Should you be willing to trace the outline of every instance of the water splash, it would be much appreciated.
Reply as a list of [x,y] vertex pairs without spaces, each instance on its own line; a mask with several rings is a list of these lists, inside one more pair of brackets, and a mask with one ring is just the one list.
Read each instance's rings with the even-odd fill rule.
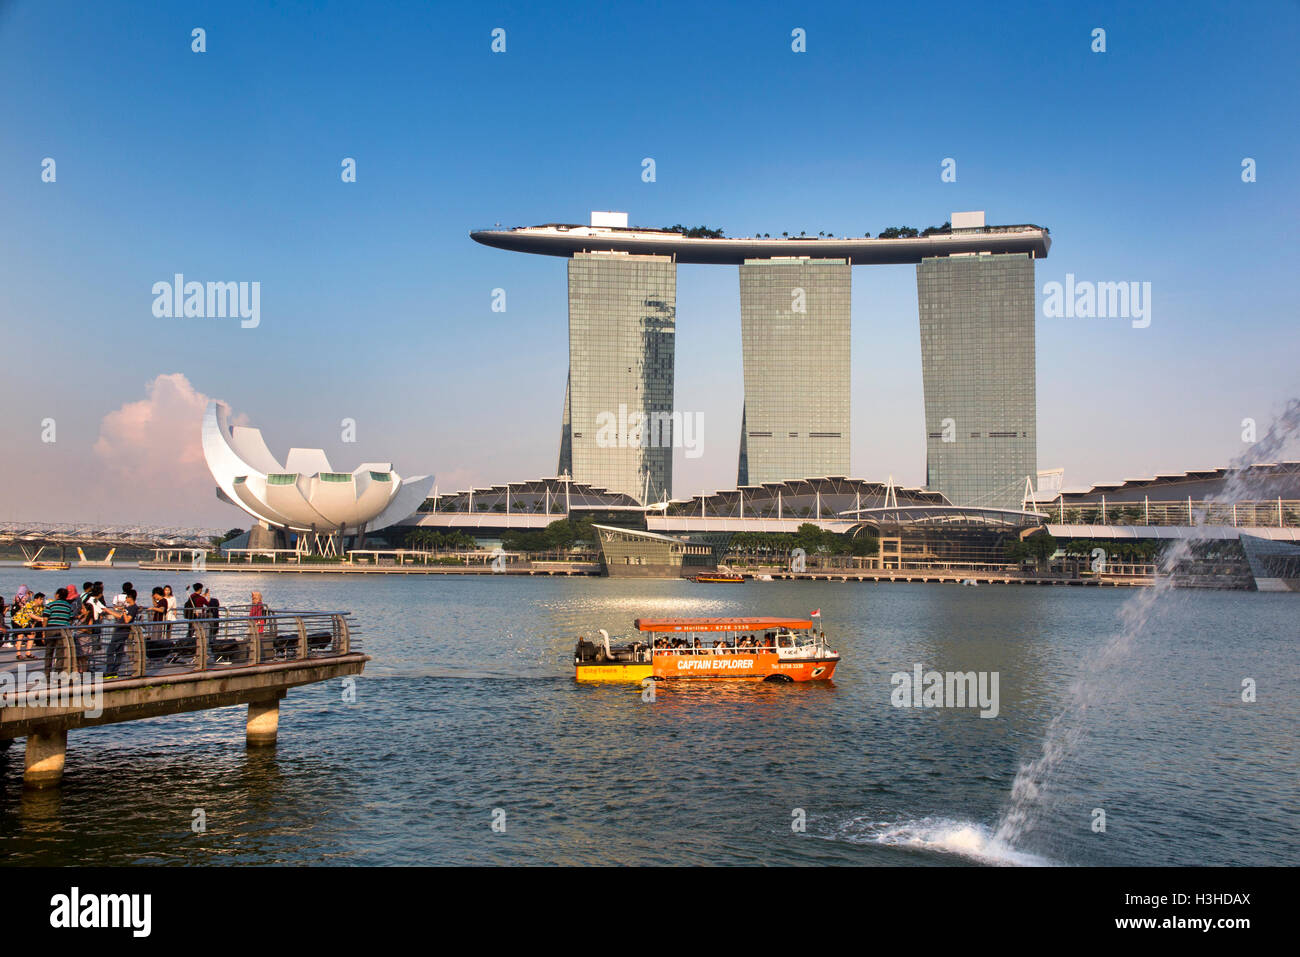
[[943,818],[926,818],[914,821],[894,822],[874,822],[856,817],[846,825],[844,839],[854,843],[869,843],[965,857],[978,863],[1001,866],[1048,866],[1051,862],[1039,856],[1016,849],[982,825]]
[[[1121,628],[1085,661],[1078,678],[1071,685],[1066,706],[1049,723],[1039,756],[1021,767],[1013,783],[1009,802],[991,838],[994,844],[1013,846],[1033,827],[1051,801],[1052,776],[1074,750],[1084,732],[1087,710],[1108,690],[1113,669],[1128,657],[1153,615],[1170,595],[1175,570],[1181,561],[1191,555],[1191,540],[1178,539],[1162,553],[1153,587],[1142,589],[1120,608]],[[1300,398],[1292,398],[1264,435],[1231,464],[1223,489],[1211,502],[1233,502],[1242,498],[1251,480],[1241,468],[1249,464],[1273,462],[1300,433]],[[1204,510],[1198,518],[1198,528],[1205,524]]]

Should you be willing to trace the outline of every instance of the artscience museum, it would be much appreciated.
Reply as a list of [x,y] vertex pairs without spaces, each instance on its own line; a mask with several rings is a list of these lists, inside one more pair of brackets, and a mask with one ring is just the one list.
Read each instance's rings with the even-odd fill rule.
[[259,429],[230,425],[228,405],[211,401],[205,412],[202,429],[202,444],[206,462],[217,483],[218,497],[242,509],[258,523],[250,532],[249,546],[262,548],[291,547],[298,552],[336,554],[348,534],[362,540],[367,529],[379,529],[392,525],[414,513],[431,492],[435,477],[426,475],[403,479],[388,462],[365,462],[350,472],[335,472],[322,449],[291,448],[282,465],[269,450]]

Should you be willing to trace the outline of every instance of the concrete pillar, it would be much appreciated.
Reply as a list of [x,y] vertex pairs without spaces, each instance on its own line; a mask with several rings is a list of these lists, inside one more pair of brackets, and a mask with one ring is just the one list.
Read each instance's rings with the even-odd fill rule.
[[272,698],[250,702],[248,706],[248,715],[246,725],[246,742],[249,747],[274,746],[277,738],[280,695]]
[[60,783],[64,767],[67,739],[67,729],[31,733],[26,737],[24,787],[39,789],[55,787]]

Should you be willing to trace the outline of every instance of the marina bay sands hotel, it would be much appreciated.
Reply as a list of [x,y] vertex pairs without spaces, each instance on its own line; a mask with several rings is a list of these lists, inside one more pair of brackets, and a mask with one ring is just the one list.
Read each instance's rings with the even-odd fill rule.
[[[552,224],[471,232],[473,240],[491,247],[568,258],[569,368],[561,434],[559,474],[648,502],[667,500],[672,490],[673,431],[682,421],[673,416],[677,263],[739,266],[744,388],[737,486],[850,474],[850,349],[851,267],[855,265],[916,264],[927,448],[926,487],[957,505],[1020,508],[1026,477],[1036,475],[1035,260],[1048,255],[1049,230],[1034,225],[986,226],[983,212],[954,213],[944,229],[892,238],[722,238],[627,226],[627,214],[595,212],[589,225]],[[647,423],[633,432],[627,423]]]

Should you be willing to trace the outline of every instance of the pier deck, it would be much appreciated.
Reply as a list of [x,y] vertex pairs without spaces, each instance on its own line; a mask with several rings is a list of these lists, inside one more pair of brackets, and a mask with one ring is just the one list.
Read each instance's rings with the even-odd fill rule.
[[[68,730],[247,703],[246,741],[251,747],[276,743],[279,703],[291,687],[362,673],[368,658],[361,650],[345,613],[298,613],[79,628],[40,629],[33,632],[35,659],[18,659],[19,647],[0,650],[0,750],[6,750],[15,738],[26,737],[24,785],[37,788],[56,786],[62,779]],[[9,639],[26,646],[15,633]]]

